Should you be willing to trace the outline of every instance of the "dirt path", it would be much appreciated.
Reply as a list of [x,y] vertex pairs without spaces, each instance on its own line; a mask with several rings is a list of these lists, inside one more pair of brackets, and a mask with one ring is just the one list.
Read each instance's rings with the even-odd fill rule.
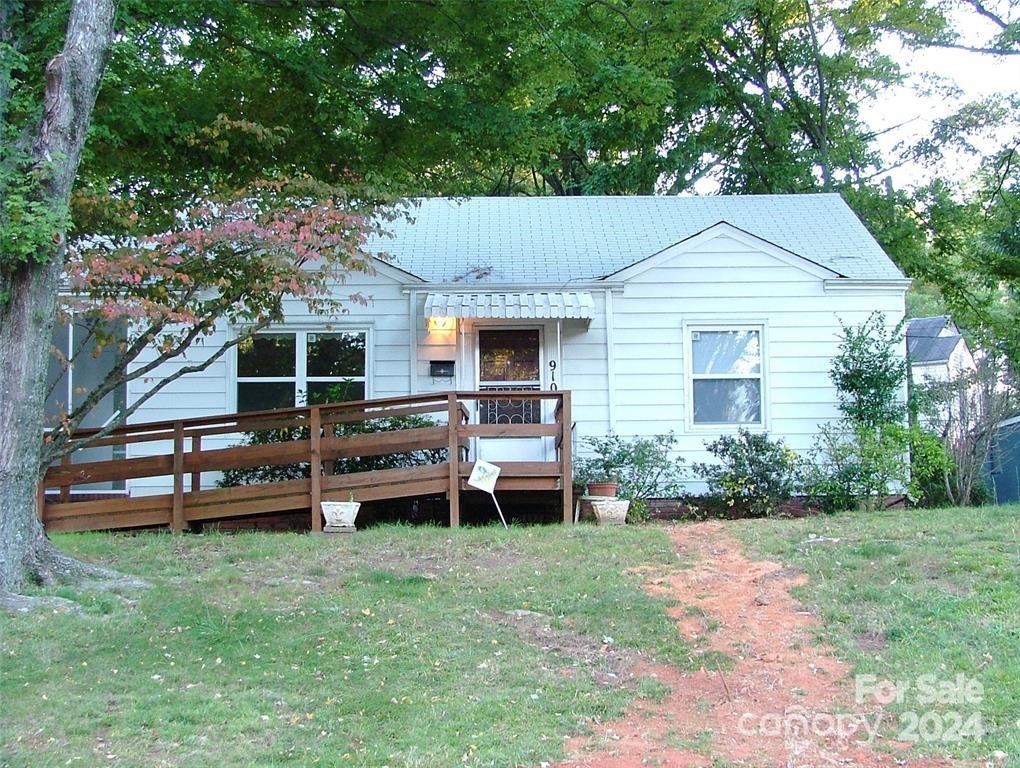
[[572,739],[567,745],[572,758],[559,764],[559,768],[630,768],[638,766],[700,766],[741,765],[784,768],[830,766],[951,766],[943,759],[902,759],[895,744],[878,741],[887,751],[862,743],[864,728],[843,739],[829,732],[836,713],[862,713],[872,724],[880,713],[876,705],[854,706],[850,668],[812,641],[811,631],[818,621],[802,609],[788,592],[806,579],[774,562],[749,560],[720,522],[677,526],[670,534],[678,551],[694,555],[695,566],[646,585],[651,593],[673,596],[683,604],[671,612],[682,635],[701,651],[722,653],[731,661],[720,670],[708,652],[706,669],[685,674],[672,667],[645,664],[633,671],[639,675],[654,675],[672,690],[663,702],[637,701],[621,720],[599,725],[593,737]]

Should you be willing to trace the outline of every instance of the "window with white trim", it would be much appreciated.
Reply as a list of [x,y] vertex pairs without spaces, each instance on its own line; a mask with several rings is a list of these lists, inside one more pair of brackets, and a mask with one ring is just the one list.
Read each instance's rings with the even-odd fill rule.
[[[71,313],[70,322],[56,322],[51,337],[52,352],[50,356],[47,380],[46,427],[52,428],[62,423],[64,416],[80,406],[91,393],[102,384],[116,363],[119,351],[117,343],[99,344],[91,319]],[[103,427],[117,416],[126,407],[127,387],[123,381],[85,416],[82,427]],[[118,339],[127,339],[127,325],[118,323],[114,330]]]
[[367,344],[367,330],[321,332],[315,331],[272,332],[259,334],[237,351],[237,411],[252,411],[299,406],[308,403],[359,400],[366,398]]
[[[48,365],[45,413],[45,430],[51,430],[62,424],[67,414],[80,407],[88,396],[103,383],[116,364],[119,353],[118,343],[99,344],[92,321],[88,316],[76,315],[72,312],[68,323],[58,322],[54,325],[51,340],[52,352]],[[117,418],[127,405],[127,384],[122,381],[84,416],[81,428],[97,428],[105,426]],[[75,462],[107,461],[126,457],[126,446],[122,445],[89,447],[76,452]],[[124,479],[77,485],[71,490],[71,494],[97,492],[122,491],[126,487]],[[114,329],[117,339],[127,339],[128,328],[126,323],[118,323]]]
[[690,374],[693,424],[698,426],[719,425],[761,425],[763,421],[762,326],[696,326],[689,329],[691,355]]

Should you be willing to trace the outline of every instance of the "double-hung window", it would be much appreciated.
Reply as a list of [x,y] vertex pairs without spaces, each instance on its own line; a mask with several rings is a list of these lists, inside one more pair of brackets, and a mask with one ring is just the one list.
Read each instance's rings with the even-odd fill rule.
[[689,326],[690,350],[690,375],[693,424],[697,426],[724,425],[763,425],[762,326]]
[[250,411],[299,406],[308,403],[358,400],[366,398],[367,330],[336,332],[302,331],[261,333],[237,351],[237,411]]

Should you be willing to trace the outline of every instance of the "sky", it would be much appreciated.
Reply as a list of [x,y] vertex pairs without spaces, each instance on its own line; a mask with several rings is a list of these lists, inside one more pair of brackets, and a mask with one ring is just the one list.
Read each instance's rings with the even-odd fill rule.
[[[861,115],[865,124],[877,133],[876,145],[887,161],[898,156],[900,147],[911,145],[931,134],[934,121],[951,116],[965,104],[999,94],[1020,94],[1020,56],[999,57],[953,49],[935,48],[913,51],[891,37],[882,42],[881,51],[900,64],[904,77],[903,83],[885,89],[873,100],[861,104]],[[982,156],[957,152],[947,154],[945,162],[933,168],[914,163],[892,168],[876,176],[874,181],[879,184],[888,176],[896,188],[906,190],[926,183],[937,177],[966,182],[978,169]],[[977,45],[987,42],[997,29],[992,24],[973,13],[960,11],[956,19],[956,28],[961,32],[961,43]],[[1001,131],[973,142],[986,155],[998,150],[1009,137],[1007,132]],[[718,181],[710,176],[697,181],[689,194],[718,194]],[[947,89],[956,93],[947,96]]]
[[[948,116],[965,103],[1000,93],[1020,94],[1020,56],[998,57],[951,49],[929,49],[921,51],[909,51],[891,39],[884,44],[884,51],[900,62],[908,76],[905,82],[882,93],[875,101],[862,106],[862,114],[867,125],[878,131],[898,125],[903,126],[878,137],[878,145],[886,156],[890,156],[899,142],[912,142],[930,134],[933,121]],[[884,175],[890,176],[895,186],[905,188],[927,181],[936,176],[955,179],[964,179],[976,170],[980,158],[958,154],[948,158],[947,164],[934,168],[910,165],[895,169]],[[972,14],[959,16],[958,27],[965,43],[978,43],[989,36],[991,25]],[[953,98],[931,93],[925,75],[937,75],[959,86],[960,96]],[[990,137],[983,147],[991,152],[999,145]]]

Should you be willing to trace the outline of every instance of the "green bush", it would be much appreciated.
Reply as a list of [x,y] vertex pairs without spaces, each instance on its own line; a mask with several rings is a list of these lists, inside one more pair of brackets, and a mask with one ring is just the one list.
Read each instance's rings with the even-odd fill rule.
[[779,513],[783,504],[791,499],[799,489],[801,481],[801,461],[797,454],[780,440],[771,440],[766,433],[754,433],[741,428],[735,436],[723,436],[706,445],[706,449],[718,460],[714,463],[696,463],[693,468],[696,474],[704,478],[708,485],[708,498],[716,500],[732,513],[745,516],[758,517],[773,516]]
[[[336,459],[332,466],[332,474],[341,475],[363,472],[411,467],[446,462],[446,449],[434,449],[399,452],[390,454]],[[224,471],[218,486],[225,487],[274,482],[311,477],[310,463],[304,462],[287,465],[254,467]],[[335,424],[332,428],[336,437],[344,437],[435,426],[432,420],[421,416],[413,415]],[[239,445],[254,446],[309,439],[309,428],[285,428],[245,432]],[[346,387],[342,384],[332,387],[317,400],[323,402],[338,402],[344,399]]]
[[651,519],[651,512],[649,504],[646,499],[638,498],[630,499],[630,504],[628,510],[626,520],[627,524],[639,524],[647,522]]
[[821,427],[813,448],[805,484],[810,503],[826,511],[875,509],[897,486],[909,492],[911,482],[909,462],[911,431],[905,426],[906,406],[900,399],[907,372],[906,362],[899,353],[903,323],[887,331],[882,313],[875,312],[865,322],[853,327],[843,324],[842,342],[830,370],[830,377],[836,387],[839,406],[843,416],[840,421]]
[[909,437],[910,463],[910,500],[917,505],[923,507],[953,506],[946,487],[946,475],[952,476],[956,469],[954,459],[938,436],[918,426],[910,428]]
[[895,484],[906,488],[910,480],[907,460],[908,432],[904,425],[892,424],[879,428],[864,427],[845,420],[839,423],[820,427],[805,483],[809,504],[827,512],[854,510],[873,510],[885,501]]
[[653,498],[676,498],[682,494],[683,459],[670,457],[678,442],[675,434],[671,432],[650,437],[623,438],[618,435],[585,438],[582,442],[584,447],[582,455],[574,461],[574,479],[579,485],[594,482],[619,482],[618,496],[632,501],[628,521],[637,522],[649,519],[647,500]]
[[903,322],[887,331],[882,313],[874,312],[859,326],[851,326],[841,323],[843,335],[838,354],[834,357],[830,372],[830,378],[836,386],[840,409],[846,418],[855,424],[875,428],[904,421],[905,406],[900,397],[907,373],[907,362],[899,353],[899,346],[902,340]]

